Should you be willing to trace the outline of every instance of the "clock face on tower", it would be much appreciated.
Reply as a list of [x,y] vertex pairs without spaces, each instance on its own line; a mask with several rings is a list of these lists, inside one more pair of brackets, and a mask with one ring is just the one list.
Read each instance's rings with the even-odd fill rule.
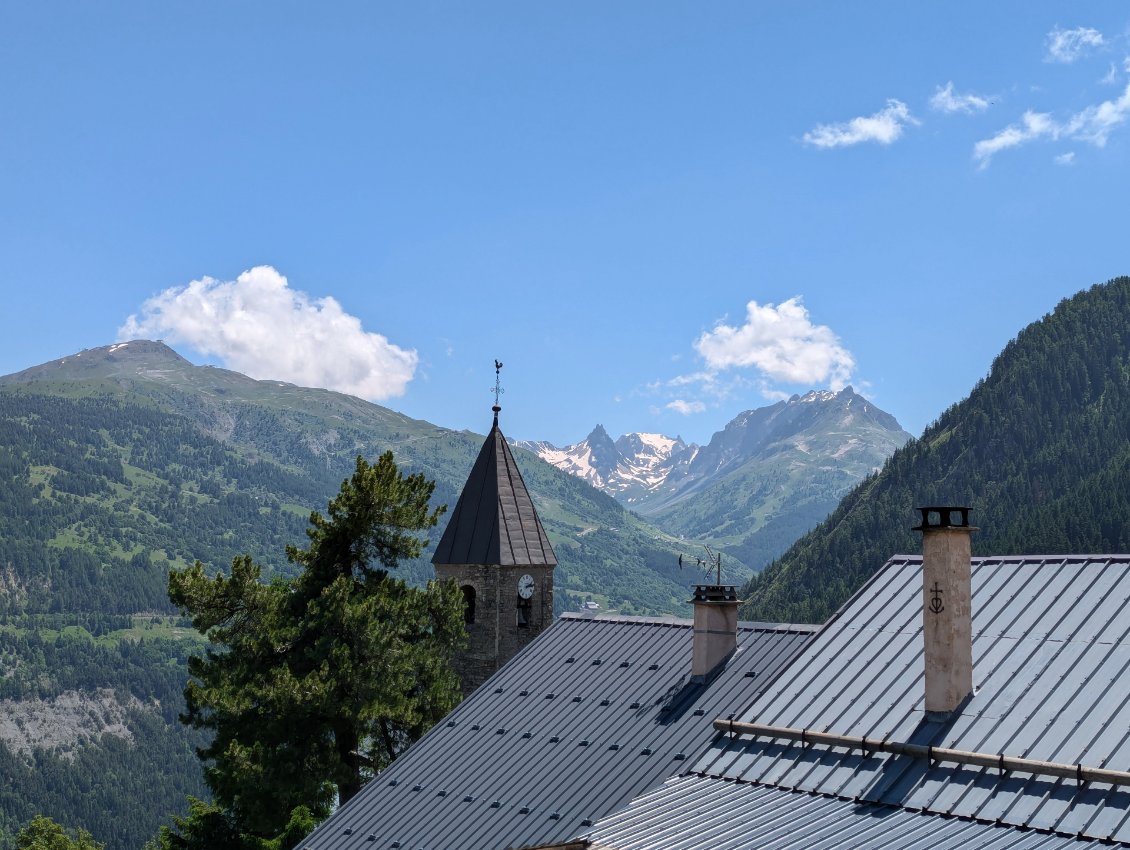
[[517,588],[519,596],[523,599],[530,599],[533,594],[535,586],[533,576],[526,574],[519,578]]

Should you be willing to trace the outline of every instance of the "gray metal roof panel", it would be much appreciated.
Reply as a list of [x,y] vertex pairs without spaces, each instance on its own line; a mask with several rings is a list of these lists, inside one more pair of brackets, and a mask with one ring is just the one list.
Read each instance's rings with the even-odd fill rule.
[[433,564],[477,564],[516,566],[556,565],[556,558],[510,448],[496,421],[482,446],[432,558]]
[[585,823],[599,818],[686,767],[715,736],[711,720],[753,700],[815,629],[740,624],[738,650],[706,688],[690,682],[692,630],[690,621],[608,617],[584,618],[566,616],[537,638],[300,845],[315,850],[384,850],[397,840],[405,850],[480,847],[496,850],[562,840],[588,829]]
[[665,784],[632,802],[630,806],[600,821],[585,835],[594,850],[751,850],[770,847],[776,850],[894,850],[965,850],[974,846],[980,850],[1083,850],[1101,845],[1095,840],[1011,828],[962,818],[933,816],[899,807],[843,800],[833,797],[688,774],[668,780]]
[[[1125,606],[1130,585],[1130,556],[975,558],[973,565],[974,657],[975,695],[948,724],[926,722],[923,709],[920,558],[899,556],[891,560],[825,627],[741,716],[741,720],[1099,767],[1130,770],[1130,701],[1123,683],[1130,664],[1130,617]],[[726,777],[934,812],[1130,842],[1130,789],[1019,774],[1002,775],[994,769],[921,762],[906,757],[762,740],[717,741],[695,765],[695,770]]]

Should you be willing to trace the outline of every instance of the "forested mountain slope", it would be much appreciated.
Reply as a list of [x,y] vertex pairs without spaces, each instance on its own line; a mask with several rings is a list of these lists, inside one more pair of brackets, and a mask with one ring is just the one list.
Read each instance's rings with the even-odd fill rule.
[[[301,540],[310,509],[321,508],[351,470],[357,454],[373,457],[390,448],[402,468],[436,479],[435,503],[454,504],[483,438],[473,433],[451,431],[342,394],[253,379],[221,369],[193,366],[161,343],[137,341],[88,351],[0,379],[0,507],[0,564],[12,564],[8,586],[0,579],[0,608],[112,611],[116,613],[163,608],[166,567],[199,559],[219,569],[240,553],[253,554],[269,571],[288,568],[282,551],[287,543]],[[521,452],[523,472],[558,554],[557,587],[602,593],[613,603],[664,613],[683,602],[687,580],[677,572],[674,543],[625,511],[613,499]],[[426,581],[432,573],[427,554],[406,569],[412,580]]]
[[1024,329],[996,358],[989,374],[966,399],[949,409],[917,439],[895,453],[879,473],[866,479],[846,496],[828,519],[796,543],[744,589],[742,616],[752,619],[822,622],[892,554],[919,551],[914,505],[970,505],[976,527],[972,545],[976,554],[1042,554],[1124,552],[1130,549],[1130,277],[1095,286],[1060,303],[1052,313]]
[[[191,365],[161,343],[138,341],[91,350],[0,379],[0,849],[35,812],[88,829],[111,850],[137,850],[169,813],[184,809],[186,793],[204,794],[192,735],[178,723],[187,654],[199,647],[199,637],[176,620],[166,598],[167,571],[199,559],[214,569],[226,568],[236,554],[249,553],[270,572],[291,570],[283,552],[288,543],[302,544],[310,510],[324,508],[361,453],[371,459],[390,448],[401,467],[437,480],[434,502],[454,505],[483,437],[450,431],[341,394],[252,379],[226,370]],[[518,459],[558,556],[558,604],[571,607],[588,590],[603,604],[632,612],[672,612],[684,605],[693,576],[678,573],[676,543],[589,486],[523,452]],[[403,569],[408,579],[421,582],[433,575],[427,554]]]

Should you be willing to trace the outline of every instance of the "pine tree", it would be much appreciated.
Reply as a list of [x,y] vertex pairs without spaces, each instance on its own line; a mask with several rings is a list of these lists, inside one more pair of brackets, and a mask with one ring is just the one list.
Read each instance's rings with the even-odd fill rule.
[[[354,472],[328,506],[328,516],[311,513],[307,548],[288,547],[287,557],[302,569],[295,578],[261,583],[261,569],[247,556],[234,559],[230,575],[206,576],[202,563],[169,576],[169,597],[213,643],[204,656],[190,659],[185,722],[214,732],[212,743],[200,752],[216,806],[196,807],[214,823],[228,823],[248,841],[276,838],[286,831],[294,812],[304,806],[315,820],[326,816],[334,804],[347,802],[367,780],[456,705],[460,688],[449,661],[464,637],[461,594],[453,585],[432,583],[423,591],[389,574],[402,560],[418,557],[427,539],[416,534],[435,525],[444,508],[428,509],[434,483],[419,475],[402,475],[388,451],[372,466],[359,456]],[[180,825],[180,841],[171,830],[162,835],[162,847],[184,847],[198,825],[191,817]]]

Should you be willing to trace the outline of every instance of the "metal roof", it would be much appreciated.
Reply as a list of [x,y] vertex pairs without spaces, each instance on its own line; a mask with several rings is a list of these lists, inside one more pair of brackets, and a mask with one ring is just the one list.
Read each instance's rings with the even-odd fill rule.
[[[1130,769],[1130,701],[1127,684],[1130,661],[1130,555],[981,558],[972,560],[974,695],[944,724],[926,719],[924,712],[921,558],[898,556],[889,561],[737,719],[745,721],[1125,771]],[[717,777],[1014,826],[1130,843],[1130,788],[838,747],[725,736],[710,747],[693,769]]]
[[604,821],[583,837],[591,850],[749,850],[772,847],[776,850],[869,850],[881,848],[904,850],[1075,850],[1105,846],[1097,840],[1068,837],[957,818],[940,817],[893,806],[844,800],[834,797],[692,775],[672,779]]
[[691,684],[692,624],[688,620],[564,616],[522,651],[299,846],[311,850],[428,850],[480,848],[495,850],[566,840],[681,770],[716,736],[710,721],[750,702],[812,635],[814,627],[739,624],[738,649],[721,672],[704,684]]
[[432,559],[433,564],[453,565],[552,566],[557,563],[551,546],[510,449],[499,427],[496,414],[493,426],[486,438]]

